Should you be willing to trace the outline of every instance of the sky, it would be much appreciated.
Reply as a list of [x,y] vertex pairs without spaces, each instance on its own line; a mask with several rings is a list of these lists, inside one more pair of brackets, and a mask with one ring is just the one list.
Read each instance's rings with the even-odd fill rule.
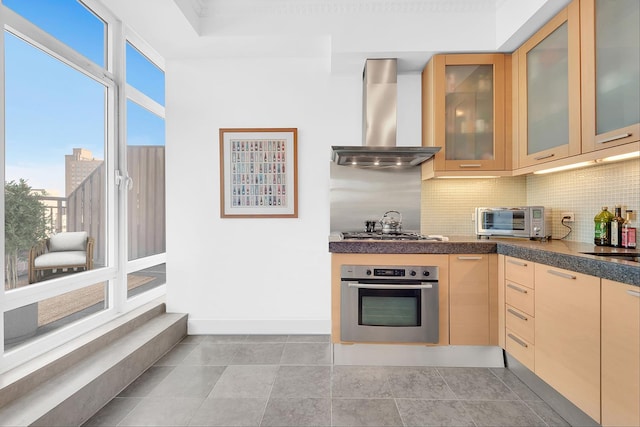
[[[90,150],[95,158],[104,160],[105,142],[105,86],[5,31],[5,181],[24,179],[34,188],[45,189],[52,195],[64,195],[64,156],[72,153],[73,148],[84,148]],[[104,66],[104,37],[106,25],[76,0],[3,0],[3,4],[48,32],[100,66]],[[164,106],[164,74],[127,42],[126,57],[127,82]],[[127,104],[127,140],[130,145],[164,145],[164,121],[130,100]]]

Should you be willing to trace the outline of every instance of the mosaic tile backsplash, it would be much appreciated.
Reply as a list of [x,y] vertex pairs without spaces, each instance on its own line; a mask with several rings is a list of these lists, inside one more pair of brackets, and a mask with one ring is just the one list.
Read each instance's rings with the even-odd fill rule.
[[[422,182],[421,220],[421,230],[423,234],[474,235],[473,211],[476,206],[498,206],[541,205],[552,209],[553,238],[561,238],[566,235],[566,240],[585,242],[593,242],[594,225],[593,218],[606,205],[612,212],[616,204],[622,205],[623,213],[625,209],[633,210],[632,222],[634,226],[639,228],[638,215],[640,208],[640,159],[632,159],[627,161],[595,166],[587,168],[550,174],[492,179],[433,179]],[[571,232],[560,223],[562,212],[573,212],[576,220],[571,226]]]

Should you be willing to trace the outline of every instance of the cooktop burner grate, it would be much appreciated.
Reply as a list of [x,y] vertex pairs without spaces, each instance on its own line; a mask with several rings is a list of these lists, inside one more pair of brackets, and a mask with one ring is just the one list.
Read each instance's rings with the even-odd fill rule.
[[342,239],[345,240],[443,240],[440,237],[428,236],[415,232],[411,232],[387,233],[383,234],[382,232],[359,232],[342,232]]

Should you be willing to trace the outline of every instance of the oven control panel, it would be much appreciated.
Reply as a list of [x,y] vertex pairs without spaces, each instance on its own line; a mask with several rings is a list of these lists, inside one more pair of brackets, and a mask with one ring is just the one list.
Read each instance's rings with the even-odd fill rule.
[[350,280],[365,279],[398,279],[429,280],[438,280],[438,266],[373,266],[351,265],[341,265],[341,278]]

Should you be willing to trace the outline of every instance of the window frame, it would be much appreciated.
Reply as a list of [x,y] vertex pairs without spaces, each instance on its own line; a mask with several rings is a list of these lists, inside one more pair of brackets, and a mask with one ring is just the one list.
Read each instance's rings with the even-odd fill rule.
[[[0,34],[0,90],[0,118],[5,117],[4,64],[4,36],[7,31],[81,73],[104,85],[106,91],[105,102],[105,153],[106,172],[107,224],[107,265],[99,269],[49,280],[6,292],[3,286],[0,293],[0,374],[84,334],[130,311],[166,294],[166,284],[157,287],[127,300],[127,273],[166,261],[166,252],[127,264],[126,202],[127,198],[127,187],[118,177],[126,167],[126,100],[128,96],[140,100],[164,119],[164,107],[158,109],[125,84],[125,43],[129,36],[134,40],[137,49],[154,58],[154,62],[164,70],[164,60],[100,3],[95,0],[80,0],[88,10],[97,15],[105,24],[105,68],[101,67],[73,49],[59,41],[0,2],[0,23],[3,30]],[[96,284],[101,282],[108,282],[108,305],[106,309],[90,315],[5,351],[4,346],[4,312],[38,301]],[[5,120],[0,120],[0,148],[2,155],[0,165],[0,173],[5,177]],[[0,220],[4,225],[4,191],[0,199]],[[0,245],[4,254],[4,230],[0,235]],[[4,269],[5,260],[3,255],[0,259],[0,268]]]

